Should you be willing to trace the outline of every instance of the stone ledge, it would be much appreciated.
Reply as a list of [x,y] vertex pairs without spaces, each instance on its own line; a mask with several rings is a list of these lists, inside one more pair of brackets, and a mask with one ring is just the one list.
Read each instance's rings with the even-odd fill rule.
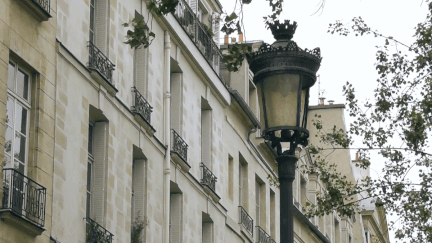
[[215,203],[219,203],[220,198],[221,199],[210,187],[206,185],[201,183],[202,186],[205,192],[210,195],[210,196],[213,200]]
[[171,151],[171,157],[174,163],[175,163],[180,166],[181,169],[186,173],[188,173],[191,167],[187,162],[183,160],[183,159],[177,152],[173,151]]
[[52,17],[52,16],[36,3],[32,0],[20,0],[22,1],[17,1],[21,3],[22,3],[25,8],[36,18],[40,21],[48,21],[48,19]]
[[45,229],[33,223],[29,220],[18,215],[14,213],[9,209],[1,209],[0,212],[0,219],[21,230],[21,231],[33,236],[41,235],[42,233]]
[[142,118],[142,116],[136,113],[132,113],[134,114],[134,118],[138,123],[138,124],[144,128],[150,137],[153,137],[156,131],[146,120]]
[[104,78],[98,71],[92,68],[88,68],[90,72],[90,76],[101,85],[105,88],[110,95],[115,96],[118,91],[116,87],[111,83]]

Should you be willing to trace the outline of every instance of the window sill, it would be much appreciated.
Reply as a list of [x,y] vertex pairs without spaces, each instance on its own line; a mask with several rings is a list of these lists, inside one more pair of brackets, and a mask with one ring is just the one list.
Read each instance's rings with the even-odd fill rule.
[[213,200],[215,203],[219,203],[219,202],[221,198],[208,186],[204,184],[202,184],[202,186],[205,192],[210,195],[210,196]]
[[144,120],[140,114],[134,113],[134,118],[138,123],[138,124],[144,128],[150,137],[153,137],[156,131],[145,119]]
[[40,21],[48,21],[52,16],[45,10],[32,0],[22,0],[18,2],[20,2],[25,6],[32,15]]
[[171,157],[174,163],[175,163],[180,166],[181,169],[186,173],[188,173],[191,167],[177,152],[173,151],[171,151]]
[[98,71],[92,68],[89,68],[90,73],[91,77],[95,80],[106,89],[109,94],[115,97],[117,92],[118,92],[117,88],[103,77]]
[[21,231],[33,236],[41,235],[42,233],[45,229],[41,227],[36,225],[30,221],[12,212],[11,210],[7,209],[1,209],[0,212],[0,219],[16,227],[16,228],[21,230]]

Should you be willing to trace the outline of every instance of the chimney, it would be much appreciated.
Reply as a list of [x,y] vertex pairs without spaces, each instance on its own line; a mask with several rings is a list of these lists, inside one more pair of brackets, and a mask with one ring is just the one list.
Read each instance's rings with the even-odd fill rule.
[[229,37],[230,36],[226,35],[224,37],[224,44],[228,44],[229,42]]
[[319,105],[324,105],[324,100],[327,98],[321,97],[319,99]]
[[327,102],[331,105],[333,105],[334,101],[335,100],[330,100]]
[[236,43],[236,38],[234,37],[231,38],[231,43]]
[[239,42],[243,42],[243,33],[239,33]]
[[358,161],[359,159],[359,155],[357,150],[356,155],[355,161]]

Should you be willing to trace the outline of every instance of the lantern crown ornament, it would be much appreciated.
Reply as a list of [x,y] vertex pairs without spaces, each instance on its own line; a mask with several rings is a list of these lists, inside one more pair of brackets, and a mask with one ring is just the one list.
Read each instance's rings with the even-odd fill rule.
[[268,26],[276,40],[272,45],[264,43],[254,52],[247,56],[250,70],[254,73],[254,82],[257,86],[260,106],[261,123],[264,124],[262,135],[273,144],[278,147],[278,154],[280,151],[280,142],[290,142],[290,149],[289,153],[293,153],[298,144],[306,146],[309,133],[306,129],[309,94],[309,88],[315,84],[316,80],[316,74],[320,66],[321,58],[320,48],[316,48],[311,50],[300,48],[292,39],[297,27],[297,23],[286,20],[284,22],[276,21]]

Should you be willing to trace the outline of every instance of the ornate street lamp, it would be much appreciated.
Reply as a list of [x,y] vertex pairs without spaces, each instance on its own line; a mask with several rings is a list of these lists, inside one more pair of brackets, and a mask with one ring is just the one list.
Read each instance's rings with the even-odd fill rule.
[[[254,81],[258,90],[261,122],[264,126],[262,134],[266,140],[271,142],[273,148],[277,148],[277,158],[280,187],[280,243],[293,243],[293,210],[292,185],[295,175],[296,163],[298,159],[295,155],[295,150],[298,145],[307,146],[309,133],[306,127],[308,110],[309,90],[316,80],[316,73],[320,67],[321,57],[319,48],[309,50],[299,48],[295,42],[291,40],[297,27],[297,23],[285,20],[283,24],[276,20],[274,24],[270,24],[270,28],[276,40],[272,45],[264,44],[255,52],[248,56],[249,67],[254,74]],[[280,143],[289,143],[289,149],[282,151],[286,146]]]

